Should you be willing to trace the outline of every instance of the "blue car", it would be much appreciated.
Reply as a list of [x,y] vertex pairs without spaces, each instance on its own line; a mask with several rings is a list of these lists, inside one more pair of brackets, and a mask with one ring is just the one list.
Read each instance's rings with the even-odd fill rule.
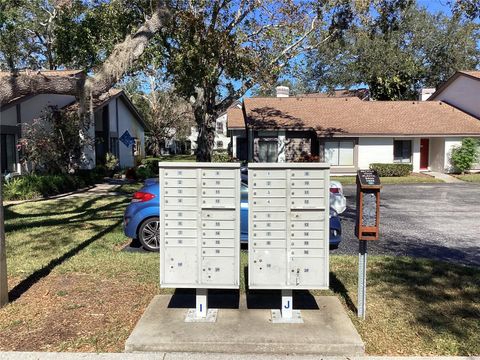
[[[140,242],[143,248],[149,251],[159,251],[159,208],[160,204],[159,193],[159,179],[147,179],[141,189],[133,194],[132,201],[127,207],[124,214],[124,232],[126,236]],[[330,189],[331,197],[330,206],[330,248],[337,248],[341,240],[341,223],[338,214],[344,211],[346,206],[346,202],[341,184],[332,180]],[[241,235],[240,239],[241,243],[248,243],[248,177],[242,173],[241,194]]]

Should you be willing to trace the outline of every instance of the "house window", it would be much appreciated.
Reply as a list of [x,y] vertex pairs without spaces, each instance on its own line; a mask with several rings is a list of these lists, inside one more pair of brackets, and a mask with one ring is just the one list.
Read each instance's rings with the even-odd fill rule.
[[336,140],[334,141],[325,141],[325,161],[333,166],[354,166],[354,140]]
[[259,139],[258,142],[258,161],[261,162],[277,162],[278,158],[278,141],[275,139],[269,140],[263,139]]
[[1,172],[6,173],[15,172],[16,164],[16,153],[15,134],[1,134],[1,150],[0,148],[1,155]]
[[216,129],[217,133],[223,133],[224,129],[223,122],[219,121],[216,124]]
[[410,140],[394,140],[394,162],[397,163],[411,163],[412,161],[412,141]]
[[116,156],[118,160],[119,156],[119,141],[117,137],[111,137],[110,140],[110,153],[111,153]]
[[217,144],[217,148],[222,149],[223,149],[223,141],[217,141],[216,146]]

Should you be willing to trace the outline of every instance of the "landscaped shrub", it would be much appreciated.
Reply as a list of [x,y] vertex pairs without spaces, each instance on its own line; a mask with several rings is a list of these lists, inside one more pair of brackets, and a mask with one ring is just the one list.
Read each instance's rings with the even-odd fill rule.
[[212,158],[212,162],[232,162],[233,160],[229,153],[226,151],[215,151],[213,154]]
[[149,177],[157,177],[159,173],[158,168],[159,170],[159,161],[162,161],[158,158],[148,158],[142,160],[142,165],[149,169],[149,173],[150,173]]
[[138,179],[143,180],[147,179],[148,178],[152,178],[157,176],[149,166],[145,165],[140,165],[137,169],[137,171],[136,171]]
[[463,174],[468,170],[470,170],[479,158],[479,145],[477,140],[472,138],[464,138],[461,145],[462,146],[454,147],[451,152],[451,162],[454,167],[456,171],[458,171]]
[[91,171],[84,171],[74,175],[67,174],[49,175],[28,175],[16,177],[4,183],[4,200],[25,200],[55,195],[76,190],[93,184],[99,179],[95,172]]
[[391,163],[373,163],[369,165],[371,170],[376,170],[379,176],[384,177],[395,177],[408,176],[412,172],[413,168],[412,164]]

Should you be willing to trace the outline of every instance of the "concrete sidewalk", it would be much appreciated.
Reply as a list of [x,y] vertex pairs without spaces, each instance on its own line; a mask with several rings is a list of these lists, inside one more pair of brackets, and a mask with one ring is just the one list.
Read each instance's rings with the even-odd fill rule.
[[247,360],[251,359],[280,360],[368,360],[445,360],[449,359],[460,360],[480,360],[479,356],[465,357],[442,357],[438,356],[426,357],[395,357],[387,356],[383,357],[379,356],[351,357],[320,357],[317,355],[278,355],[256,354],[230,354],[208,353],[103,353],[99,354],[95,353],[65,353],[43,352],[0,352],[0,359],[5,360],[104,360]]
[[427,174],[434,177],[436,179],[438,179],[443,181],[446,183],[463,183],[465,182],[455,177],[444,173],[430,171],[425,173]]

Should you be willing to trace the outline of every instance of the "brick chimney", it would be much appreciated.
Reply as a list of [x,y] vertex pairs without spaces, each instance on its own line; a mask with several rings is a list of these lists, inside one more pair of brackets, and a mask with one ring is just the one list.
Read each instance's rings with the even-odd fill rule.
[[276,89],[276,97],[289,97],[289,87],[283,86],[277,86]]

